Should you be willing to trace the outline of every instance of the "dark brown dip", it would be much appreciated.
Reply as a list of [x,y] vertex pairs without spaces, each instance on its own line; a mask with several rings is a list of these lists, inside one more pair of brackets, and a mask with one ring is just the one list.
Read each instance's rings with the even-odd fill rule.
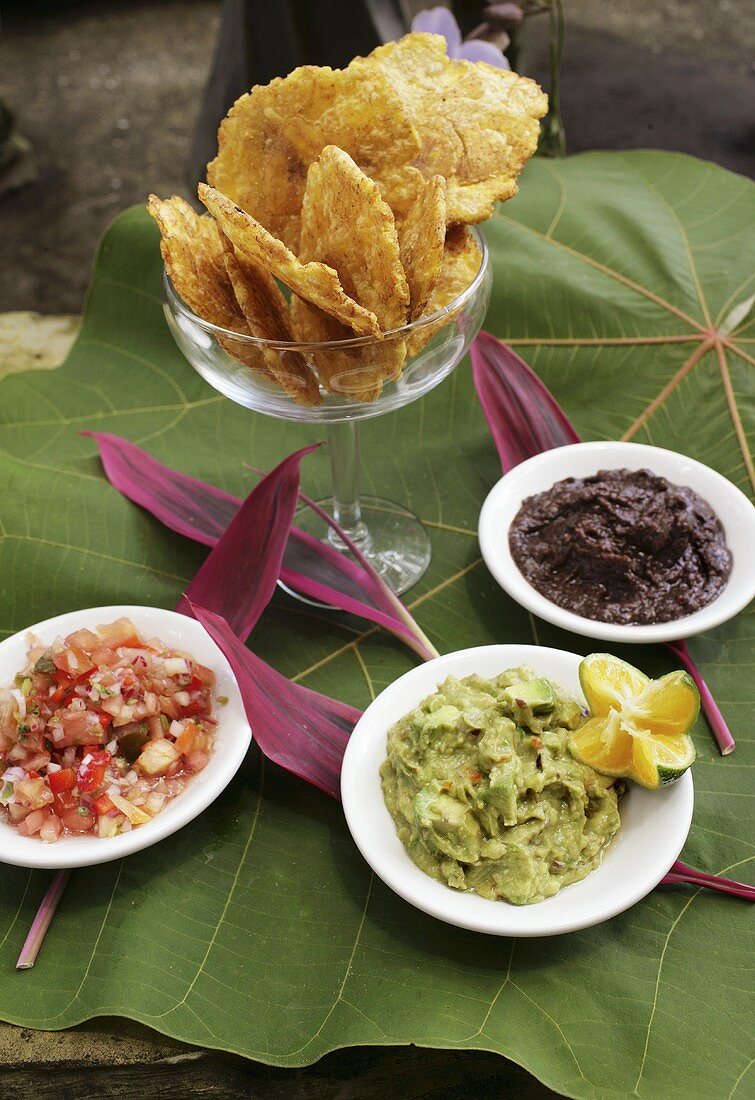
[[509,530],[509,544],[514,561],[530,584],[558,606],[590,619],[619,624],[653,624],[682,618],[711,602],[724,588],[730,575],[732,559],[720,521],[707,502],[686,486],[677,486],[647,470],[605,470],[585,479],[567,478],[523,502]]

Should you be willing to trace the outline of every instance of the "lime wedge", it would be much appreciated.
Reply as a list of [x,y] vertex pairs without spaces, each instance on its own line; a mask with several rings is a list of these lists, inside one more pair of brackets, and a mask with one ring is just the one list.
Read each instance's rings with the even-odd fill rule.
[[676,781],[695,761],[695,748],[688,733],[698,716],[700,704],[698,689],[687,673],[680,669],[657,680],[651,680],[636,668],[609,654],[590,654],[581,663],[579,672],[581,685],[590,706],[591,716],[571,737],[569,748],[575,758],[601,774],[631,779],[647,788],[656,789]]

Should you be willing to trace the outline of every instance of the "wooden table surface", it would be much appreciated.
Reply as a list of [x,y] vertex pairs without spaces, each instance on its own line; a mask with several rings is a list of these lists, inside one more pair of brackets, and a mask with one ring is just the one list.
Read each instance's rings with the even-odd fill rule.
[[411,1098],[477,1098],[494,1095],[502,1100],[549,1100],[557,1096],[519,1067],[491,1053],[468,1051],[451,1052],[412,1047],[357,1047],[334,1052],[311,1066],[293,1070],[269,1067],[232,1056],[192,1048],[159,1035],[132,1021],[111,1018],[91,1022],[63,1032],[41,1032],[0,1024],[0,1095],[18,1100],[138,1100],[186,1097],[253,1098],[296,1100]]

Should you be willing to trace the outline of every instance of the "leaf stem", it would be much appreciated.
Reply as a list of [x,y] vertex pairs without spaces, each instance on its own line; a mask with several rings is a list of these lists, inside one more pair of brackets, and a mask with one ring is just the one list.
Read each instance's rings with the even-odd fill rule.
[[720,876],[702,872],[677,860],[661,882],[668,885],[681,884],[690,884],[712,889],[753,902],[755,898],[755,886],[743,883]]
[[70,869],[57,872],[41,903],[37,913],[31,926],[16,964],[16,970],[24,970],[31,969],[34,965],[71,874]]

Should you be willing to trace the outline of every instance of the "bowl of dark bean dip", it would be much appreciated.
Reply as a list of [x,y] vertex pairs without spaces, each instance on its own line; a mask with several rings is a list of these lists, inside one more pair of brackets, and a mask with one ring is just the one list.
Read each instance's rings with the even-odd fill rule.
[[739,612],[755,596],[755,509],[745,494],[730,481],[703,464],[674,452],[639,444],[600,442],[571,445],[542,453],[512,469],[491,491],[480,514],[479,537],[486,564],[504,589],[531,612],[563,628],[607,640],[638,642],[676,640],[712,628]]

